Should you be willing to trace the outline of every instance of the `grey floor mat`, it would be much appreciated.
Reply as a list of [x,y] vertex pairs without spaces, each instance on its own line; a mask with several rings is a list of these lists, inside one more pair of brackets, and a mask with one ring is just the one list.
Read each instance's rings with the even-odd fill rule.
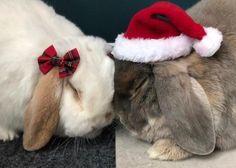
[[11,142],[0,142],[0,168],[41,168],[39,167],[48,168],[97,168],[111,168],[115,167],[115,128],[114,124],[104,129],[102,134],[95,139],[89,140],[78,138],[65,138],[53,137],[49,144],[41,150],[36,152],[26,152],[22,147],[22,136],[19,138]]

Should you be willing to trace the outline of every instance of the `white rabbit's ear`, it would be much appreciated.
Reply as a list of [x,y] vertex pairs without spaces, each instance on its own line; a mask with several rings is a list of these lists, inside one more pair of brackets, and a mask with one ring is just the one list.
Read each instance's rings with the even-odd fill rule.
[[160,77],[159,75],[155,75],[155,84],[156,92],[158,97],[158,101],[161,111],[168,121],[168,125],[173,135],[173,137],[176,143],[185,150],[194,154],[202,155],[206,155],[213,152],[216,143],[212,111],[210,105],[208,98],[205,92],[199,83],[195,79],[191,77],[187,74],[182,72],[182,73],[175,75],[171,75],[167,77]]
[[25,113],[24,120],[24,128],[23,145],[25,150],[30,151],[38,150],[47,144],[53,135],[57,127],[59,119],[59,111],[63,85],[63,80],[59,79],[58,73],[58,69],[52,69],[48,74],[41,76],[36,87],[32,98],[29,104]]

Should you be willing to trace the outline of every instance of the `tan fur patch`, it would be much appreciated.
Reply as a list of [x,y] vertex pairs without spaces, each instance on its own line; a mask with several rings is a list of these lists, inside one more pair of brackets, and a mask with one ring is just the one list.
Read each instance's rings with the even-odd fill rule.
[[36,87],[32,98],[25,113],[24,124],[24,132],[23,141],[24,149],[31,151],[37,150],[41,148],[46,145],[54,133],[57,127],[59,119],[59,108],[61,97],[62,92],[63,80],[59,79],[58,74],[58,69],[52,69],[47,75],[41,76]]

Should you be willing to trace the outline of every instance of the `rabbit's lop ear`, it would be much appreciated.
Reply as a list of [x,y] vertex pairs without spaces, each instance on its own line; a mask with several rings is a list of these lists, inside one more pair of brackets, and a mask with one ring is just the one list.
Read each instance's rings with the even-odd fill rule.
[[215,146],[215,135],[213,119],[210,104],[208,100],[207,96],[204,91],[200,84],[193,78],[189,77],[189,75],[182,72],[177,75],[170,75],[163,77],[161,75],[155,74],[155,83],[156,91],[160,108],[161,111],[168,121],[168,125],[174,137],[173,137],[177,144],[185,150],[194,154],[202,155],[206,155],[210,153],[214,150]]
[[24,128],[23,145],[25,150],[30,151],[38,150],[47,144],[51,138],[55,131],[57,127],[59,119],[59,111],[62,91],[63,85],[63,80],[60,80],[58,76],[58,69],[52,69],[47,75],[41,76],[36,87],[32,98],[25,113],[24,120]]

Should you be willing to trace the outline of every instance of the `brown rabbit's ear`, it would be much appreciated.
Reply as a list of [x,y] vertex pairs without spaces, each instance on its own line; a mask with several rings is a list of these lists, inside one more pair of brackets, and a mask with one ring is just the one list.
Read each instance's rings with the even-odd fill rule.
[[177,75],[171,75],[167,77],[162,77],[159,75],[155,74],[155,83],[156,91],[160,108],[161,111],[166,118],[175,140],[178,145],[187,151],[195,154],[202,155],[206,155],[210,153],[214,150],[216,141],[214,127],[213,118],[209,101],[203,89],[199,83],[195,79],[191,78],[187,73],[181,73]]
[[59,119],[59,111],[62,91],[63,85],[63,80],[59,79],[58,74],[58,69],[52,69],[48,74],[41,76],[36,87],[32,98],[29,104],[25,113],[24,120],[24,126],[23,145],[25,150],[30,151],[38,150],[47,144],[54,133],[57,127]]

